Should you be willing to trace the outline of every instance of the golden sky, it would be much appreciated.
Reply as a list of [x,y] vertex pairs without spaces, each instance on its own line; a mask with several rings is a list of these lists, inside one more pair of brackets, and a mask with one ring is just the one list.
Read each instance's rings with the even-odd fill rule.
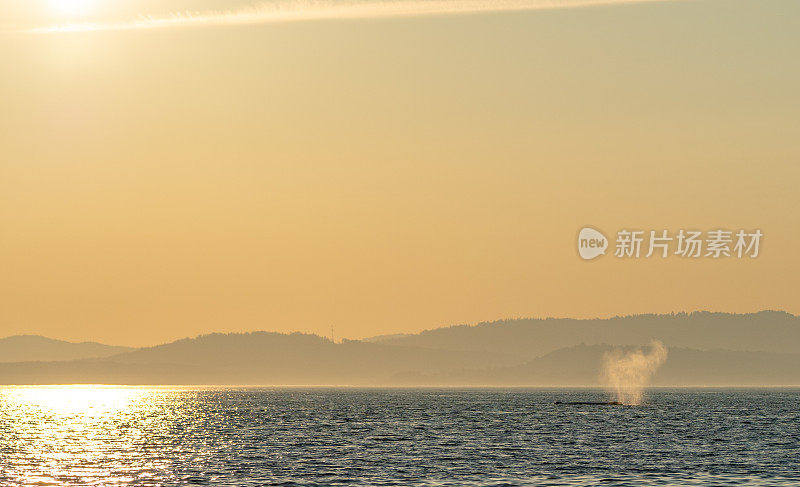
[[[800,202],[800,3],[793,0],[691,0],[671,2],[626,2],[552,9],[543,1],[503,1],[499,12],[485,2],[366,2],[338,10],[321,1],[312,15],[291,1],[278,13],[246,2],[101,0],[0,2],[0,336],[25,333],[129,345],[152,344],[212,331],[305,331],[354,338],[511,317],[592,316],[705,309],[738,312],[778,309],[800,314],[800,230],[796,213]],[[609,255],[587,263],[576,255],[576,232],[587,223],[612,236],[618,229],[762,229],[761,255],[755,259],[619,259]]]

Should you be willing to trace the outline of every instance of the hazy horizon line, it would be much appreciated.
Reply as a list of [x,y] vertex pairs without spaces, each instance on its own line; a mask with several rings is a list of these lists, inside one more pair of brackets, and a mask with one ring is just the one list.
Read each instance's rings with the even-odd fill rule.
[[39,34],[75,32],[140,30],[175,28],[252,25],[313,20],[358,19],[370,19],[400,17],[412,17],[519,11],[570,9],[625,4],[674,2],[687,0],[451,0],[400,0],[388,2],[375,0],[336,2],[329,0],[307,1],[294,0],[286,2],[272,3],[263,2],[235,9],[196,11],[177,11],[167,15],[155,16],[143,15],[136,19],[111,22],[74,22],[27,29],[23,32]]
[[[706,310],[678,311],[663,313],[637,313],[600,317],[584,318],[547,316],[549,317],[525,317],[503,318],[487,321],[482,321],[470,323],[461,323],[428,328],[413,333],[405,332],[383,333],[356,338],[349,338],[343,337],[338,341],[363,341],[375,338],[391,336],[416,335],[431,331],[457,327],[474,327],[508,321],[529,320],[536,320],[543,321],[547,320],[604,321],[625,318],[633,318],[645,316],[668,317],[679,315],[689,316],[702,313],[731,315],[735,316],[754,315],[768,312],[785,314],[797,319],[800,316],[784,310],[774,309],[762,309],[757,311],[745,312],[712,311]],[[237,331],[213,331],[189,335],[148,345],[127,345],[111,344],[95,340],[83,340],[75,341],[33,333],[21,333],[0,337],[0,340],[22,337],[32,337],[65,342],[72,344],[94,344],[113,347],[140,349],[164,345],[182,340],[190,340],[213,335],[237,335],[257,333],[270,333],[284,335],[299,334],[319,337],[324,339],[331,340],[329,336],[316,332],[304,330],[280,331],[261,329],[252,329]]]

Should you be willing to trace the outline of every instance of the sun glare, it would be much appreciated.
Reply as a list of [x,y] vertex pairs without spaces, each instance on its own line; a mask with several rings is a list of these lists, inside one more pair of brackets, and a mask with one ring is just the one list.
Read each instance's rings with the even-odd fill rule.
[[6,400],[20,408],[29,411],[42,411],[63,416],[71,416],[78,415],[91,417],[100,414],[113,414],[128,407],[147,392],[139,388],[126,387],[80,385],[78,386],[44,386],[11,388],[0,391],[0,399]]
[[94,5],[94,0],[50,0],[50,8],[53,13],[63,16],[77,16],[84,15],[90,12]]

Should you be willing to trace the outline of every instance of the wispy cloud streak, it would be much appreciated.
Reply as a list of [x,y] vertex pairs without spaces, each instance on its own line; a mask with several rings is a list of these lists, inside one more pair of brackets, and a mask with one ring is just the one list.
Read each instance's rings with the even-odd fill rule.
[[135,30],[247,25],[310,20],[339,19],[357,19],[424,16],[489,12],[516,11],[575,8],[618,4],[659,2],[668,0],[390,0],[386,1],[368,0],[360,2],[328,0],[314,1],[302,1],[298,0],[258,4],[234,10],[201,11],[193,12],[178,12],[165,16],[143,16],[134,20],[104,23],[100,22],[64,24],[28,29],[32,33],[44,33]]

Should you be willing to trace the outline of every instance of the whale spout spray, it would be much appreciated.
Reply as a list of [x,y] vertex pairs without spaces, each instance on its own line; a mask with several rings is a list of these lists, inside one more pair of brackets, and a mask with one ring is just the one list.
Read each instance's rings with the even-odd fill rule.
[[614,391],[617,402],[627,405],[641,405],[643,397],[643,390],[656,370],[667,360],[667,349],[662,342],[652,339],[648,352],[641,349],[625,353],[620,348],[605,354],[602,375],[604,383]]

